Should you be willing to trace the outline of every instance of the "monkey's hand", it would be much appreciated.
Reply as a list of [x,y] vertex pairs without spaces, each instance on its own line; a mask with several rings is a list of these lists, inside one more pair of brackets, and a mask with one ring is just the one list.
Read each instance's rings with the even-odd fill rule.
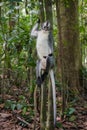
[[38,24],[40,24],[40,17],[37,21]]
[[49,68],[49,69],[54,67],[55,63],[55,60],[53,56],[48,56],[47,61],[47,68]]

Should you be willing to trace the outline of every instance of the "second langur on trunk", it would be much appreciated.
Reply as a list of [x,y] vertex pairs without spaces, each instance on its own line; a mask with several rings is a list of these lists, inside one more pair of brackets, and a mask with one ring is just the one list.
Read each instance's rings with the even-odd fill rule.
[[41,85],[44,81],[48,74],[49,72],[50,76],[52,85],[53,97],[53,101],[54,117],[54,125],[56,122],[56,99],[55,84],[54,74],[53,70],[54,64],[53,49],[53,43],[54,45],[53,38],[51,30],[51,26],[49,22],[47,21],[43,23],[40,30],[39,31],[40,20],[38,20],[36,24],[34,26],[31,32],[31,36],[36,37],[37,39],[36,43],[36,47],[38,58],[36,68],[37,84],[40,88]]

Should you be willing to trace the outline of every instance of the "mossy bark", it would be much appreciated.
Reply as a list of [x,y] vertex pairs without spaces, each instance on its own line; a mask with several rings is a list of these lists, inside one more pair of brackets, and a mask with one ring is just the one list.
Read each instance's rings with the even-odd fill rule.
[[51,81],[49,80],[48,93],[48,107],[47,118],[47,122],[46,129],[44,130],[54,130],[54,123],[53,110],[53,99],[52,88]]
[[41,22],[41,24],[44,22],[45,18],[44,5],[43,0],[39,0],[39,14]]
[[47,118],[46,115],[47,109],[46,105],[47,107],[47,94],[46,89],[47,87],[45,83],[41,86],[41,107],[40,118],[41,130],[45,130],[46,126],[46,122]]
[[[62,90],[63,90],[63,95],[64,100],[63,98],[64,101],[66,97],[67,98],[65,95],[66,92],[67,94],[67,91],[74,96],[78,95],[79,93],[79,88],[80,90],[79,83],[79,72],[81,65],[81,54],[80,50],[79,33],[78,15],[78,0],[58,0],[56,1],[57,15],[57,19],[59,31],[59,39],[58,50],[59,54],[58,61],[58,68],[62,69],[60,70],[63,84],[62,86],[64,86]],[[68,100],[69,100],[69,96],[68,95]]]

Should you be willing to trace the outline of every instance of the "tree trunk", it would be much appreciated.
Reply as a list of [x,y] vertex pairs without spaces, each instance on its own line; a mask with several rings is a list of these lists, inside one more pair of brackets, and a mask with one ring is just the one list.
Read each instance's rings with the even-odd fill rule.
[[43,23],[45,19],[44,8],[43,4],[43,0],[39,0],[39,7],[40,11],[39,9],[39,14],[41,22],[42,23]]
[[[49,88],[48,92],[49,90],[48,97],[48,113],[47,112],[47,106],[46,108],[47,104],[47,90],[46,92],[47,88],[48,80],[41,86],[41,111],[40,116],[41,130],[51,130],[52,127],[52,130],[53,130],[53,122],[52,124],[53,118],[53,111],[52,113],[53,109],[52,92],[51,84],[49,84]],[[49,0],[44,0],[45,8],[45,12],[44,14],[44,9],[43,0],[39,0],[40,4],[40,8],[39,6],[40,10],[40,16],[41,24],[45,19],[45,13],[46,15],[46,20],[47,20],[51,23],[52,29],[53,27],[53,23],[52,8],[52,0],[51,1]],[[46,120],[48,122],[46,127]],[[46,114],[48,114],[47,117],[46,118]]]
[[[1,20],[2,12],[1,5],[0,7],[0,26],[1,24]],[[3,1],[1,0],[0,0],[1,3]]]
[[[58,26],[59,30],[59,45],[58,43],[59,61],[58,68],[62,69],[61,70],[60,73],[61,71],[63,86],[64,86],[63,89],[64,98],[65,98],[64,90],[65,92],[66,90],[66,86],[68,86],[68,92],[71,92],[72,90],[72,94],[77,95],[79,88],[79,76],[80,62],[81,55],[80,50],[79,34],[78,17],[78,0],[74,1],[76,0],[58,0],[57,2],[56,0],[57,17]],[[64,100],[66,99],[62,99]]]
[[25,0],[25,11],[27,16],[28,14],[28,8],[27,10],[28,6],[28,0]]
[[53,26],[53,20],[52,7],[52,0],[44,0],[45,4],[46,17],[46,21],[47,19],[51,24],[52,28]]
[[41,126],[41,130],[45,130],[46,126],[46,118],[47,120],[46,116],[47,110],[46,104],[47,100],[47,95],[46,90],[47,86],[45,82],[41,87],[41,106],[40,119]]
[[[45,130],[46,126],[46,122],[47,118],[46,117],[47,109],[46,104],[47,106],[47,90],[46,92],[47,88],[47,84],[45,83],[41,85],[41,88],[38,88],[41,93],[39,94],[39,98],[41,99],[37,99],[39,101],[38,107],[40,108],[40,128],[41,130]],[[41,23],[42,24],[43,23],[45,19],[44,10],[43,0],[39,0],[39,6],[40,10],[39,11],[39,15]],[[34,101],[35,102],[36,99],[35,98]],[[36,88],[35,90],[37,91]],[[35,125],[36,127],[36,122]]]
[[[12,35],[10,34],[14,27],[16,23],[15,19],[14,18],[16,14],[16,9],[14,9],[14,12],[10,14],[9,15],[9,34]],[[12,2],[9,2],[11,7],[15,7],[16,3],[17,2],[10,1]]]
[[[19,27],[19,20],[20,14],[20,10],[18,8],[17,12],[18,16],[18,20],[17,23],[18,21],[18,25]],[[21,3],[17,2],[17,6],[20,6],[20,4]],[[18,27],[18,32],[19,32],[19,28]]]
[[[48,93],[48,107],[47,120],[47,125],[45,130],[54,130],[54,123],[53,125],[54,120],[52,119],[54,119],[53,114],[53,97],[52,88],[51,81],[49,80]],[[49,74],[49,76],[50,76],[50,75]]]
[[[54,129],[54,125],[53,120],[54,122],[53,111],[53,100],[52,87],[51,83],[47,84],[49,85],[48,88],[48,108],[47,117],[47,121],[46,130],[53,130]],[[46,21],[47,19],[51,24],[52,30],[50,31],[53,31],[53,20],[52,7],[52,0],[44,0],[45,4],[46,17]],[[48,80],[48,82],[49,82],[49,81]]]

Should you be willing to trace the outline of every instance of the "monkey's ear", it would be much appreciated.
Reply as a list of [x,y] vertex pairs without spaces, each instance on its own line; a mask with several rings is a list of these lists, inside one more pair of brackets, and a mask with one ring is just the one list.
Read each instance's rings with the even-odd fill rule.
[[37,23],[40,24],[40,18],[38,18]]

